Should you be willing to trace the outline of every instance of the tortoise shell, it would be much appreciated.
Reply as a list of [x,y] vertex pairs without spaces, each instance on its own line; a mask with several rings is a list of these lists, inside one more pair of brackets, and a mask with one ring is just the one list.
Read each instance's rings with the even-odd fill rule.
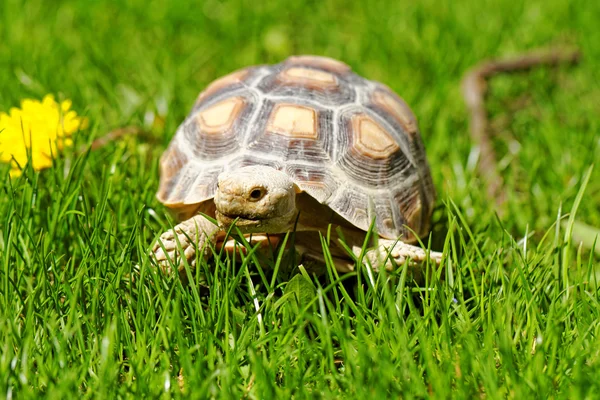
[[160,186],[156,197],[167,206],[176,210],[200,205],[212,199],[215,193],[218,175],[223,172],[250,165],[267,165],[287,173],[300,189],[331,209],[358,228],[366,231],[374,218],[377,231],[382,237],[396,238],[403,234],[403,240],[415,240],[411,230],[422,236],[428,232],[435,193],[416,119],[407,104],[385,85],[359,77],[344,63],[329,58],[313,56],[294,56],[277,65],[244,68],[214,81],[199,96],[190,114],[180,126],[160,162]]

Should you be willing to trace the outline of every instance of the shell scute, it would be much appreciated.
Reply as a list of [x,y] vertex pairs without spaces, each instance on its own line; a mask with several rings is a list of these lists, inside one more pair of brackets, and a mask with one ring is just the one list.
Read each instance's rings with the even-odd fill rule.
[[240,97],[231,97],[219,102],[204,110],[198,113],[196,117],[197,122],[201,131],[207,134],[222,134],[230,130],[231,127],[238,117],[244,106],[244,99]]
[[180,128],[183,143],[185,143],[186,148],[196,160],[216,160],[228,155],[238,152],[241,148],[240,132],[244,129],[256,106],[256,101],[250,93],[238,93],[230,97],[220,98],[215,103],[204,104],[183,123]]
[[162,202],[168,205],[172,202],[169,199],[176,190],[175,189],[177,182],[176,178],[181,172],[188,160],[187,156],[177,148],[177,142],[173,141],[167,150],[162,155],[159,163],[161,180],[157,194],[157,198]]
[[[368,191],[359,191],[347,186],[343,186],[338,189],[334,197],[328,201],[328,205],[338,214],[359,228],[365,230],[369,228],[371,221],[369,218],[368,207],[370,203],[370,197]],[[356,204],[367,205],[366,207],[356,207]]]
[[349,68],[343,68],[344,64],[322,57],[304,56],[300,57],[292,57],[280,64],[273,67],[273,73],[264,77],[257,86],[260,91],[271,97],[292,98],[299,102],[316,103],[327,106],[338,106],[354,102],[357,96],[353,85],[349,83],[347,78],[352,75]]
[[246,81],[258,67],[248,67],[237,70],[218,79],[209,84],[198,96],[195,103],[195,108],[203,102],[220,93],[237,89],[243,87]]
[[[423,196],[423,191],[418,182],[416,182],[402,190],[397,190],[393,193],[394,203],[400,213],[402,220],[402,225],[409,227],[420,236],[426,234],[429,229],[429,219],[431,210]],[[415,239],[414,234],[405,228],[403,230],[403,238],[410,240]]]
[[284,136],[298,138],[315,140],[318,136],[317,117],[317,112],[312,108],[293,104],[281,103],[275,105],[266,128],[270,132]]
[[339,85],[338,79],[334,74],[320,70],[303,67],[291,67],[284,70],[277,75],[277,79],[282,82],[293,85],[309,87],[309,88],[325,90],[335,90]]
[[294,178],[295,183],[304,191],[310,194],[321,203],[325,203],[335,192],[339,185],[334,176],[329,170],[317,165],[297,164],[288,164],[285,169],[285,172],[289,175]]
[[389,138],[393,138],[392,134],[384,125],[382,121],[377,121],[372,115],[352,110],[341,115],[338,127],[341,131],[340,135],[347,139],[338,143],[343,147],[339,148],[340,155],[337,163],[341,168],[356,185],[374,188],[393,184],[404,179],[414,173],[415,168],[405,150],[401,148],[398,142]]
[[385,118],[387,117],[400,126],[408,135],[411,140],[418,132],[418,126],[416,118],[412,111],[406,102],[387,87],[380,85],[380,87],[371,93],[371,100],[374,106],[379,108],[384,111],[379,113]]
[[325,109],[295,104],[265,101],[255,124],[251,129],[247,137],[248,142],[247,149],[257,155],[276,157],[283,162],[290,163],[298,162],[311,163],[322,166],[328,163],[332,149],[331,125],[332,121],[331,111]]
[[353,115],[351,119],[353,137],[354,149],[368,158],[377,159],[387,159],[400,149],[399,147],[389,132],[373,119],[369,116],[364,114]]
[[350,72],[351,68],[346,64],[340,61],[328,57],[312,55],[302,55],[300,56],[292,56],[285,60],[283,64],[295,66],[299,65],[323,70],[339,74],[344,74]]

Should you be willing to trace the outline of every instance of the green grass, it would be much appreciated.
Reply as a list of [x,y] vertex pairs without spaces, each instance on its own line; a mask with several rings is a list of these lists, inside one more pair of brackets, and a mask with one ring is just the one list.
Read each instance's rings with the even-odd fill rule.
[[[92,126],[78,136],[78,146],[116,127],[136,125],[151,132],[146,136],[125,138],[95,152],[63,155],[52,170],[25,173],[21,179],[9,179],[7,166],[0,169],[0,398],[126,397],[309,398],[331,397],[406,398],[595,398],[600,390],[600,334],[599,257],[592,249],[600,221],[600,89],[597,72],[600,66],[600,3],[581,0],[483,1],[296,2],[210,1],[205,2],[0,0],[0,110],[8,110],[27,97],[40,98],[48,92],[73,99],[74,108],[88,116]],[[154,196],[158,181],[157,160],[200,90],[214,78],[245,65],[276,62],[293,53],[325,54],[346,61],[361,75],[387,83],[409,102],[418,116],[439,197],[432,240],[435,248],[449,251],[448,261],[425,282],[415,283],[403,269],[368,280],[364,271],[338,279],[331,270],[321,279],[295,280],[288,287],[283,269],[272,282],[266,262],[257,266],[252,258],[234,265],[228,257],[202,267],[212,287],[207,298],[194,277],[187,287],[176,278],[155,274],[145,255],[151,240],[173,222]],[[543,68],[521,74],[499,77],[492,81],[488,106],[507,191],[506,212],[500,217],[485,196],[485,183],[477,178],[473,145],[468,136],[468,117],[460,95],[460,76],[479,60],[557,45],[580,47],[584,58],[577,67]],[[183,392],[177,382],[181,370],[184,377]],[[165,122],[152,125],[153,114]]]

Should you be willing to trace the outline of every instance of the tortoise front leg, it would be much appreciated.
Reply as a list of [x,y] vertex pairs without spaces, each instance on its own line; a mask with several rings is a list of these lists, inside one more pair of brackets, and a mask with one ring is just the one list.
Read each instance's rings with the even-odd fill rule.
[[195,265],[196,256],[195,258],[196,249],[202,250],[204,259],[209,258],[210,248],[210,244],[215,244],[217,236],[221,229],[202,215],[197,215],[175,226],[174,228],[163,233],[153,247],[152,254],[158,265],[164,271],[169,271],[171,265],[178,265],[178,270],[182,271],[184,267],[184,262],[180,255],[178,244],[179,243],[184,256],[190,265]]
[[[413,266],[425,263],[428,257],[428,251],[416,246],[410,245],[398,240],[380,239],[377,247],[366,252],[364,259],[371,265],[374,270],[378,270],[382,266],[389,270],[393,268],[392,259],[397,265],[401,265],[410,259],[410,265]],[[443,255],[441,252],[429,251],[429,260],[437,265],[441,263]],[[353,251],[356,256],[360,256],[361,251],[360,247],[354,246]]]

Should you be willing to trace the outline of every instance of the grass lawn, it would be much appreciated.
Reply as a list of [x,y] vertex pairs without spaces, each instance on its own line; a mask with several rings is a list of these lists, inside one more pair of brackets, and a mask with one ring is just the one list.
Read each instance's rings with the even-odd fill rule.
[[[392,1],[296,1],[264,2],[236,0],[178,1],[88,1],[0,0],[0,111],[7,111],[25,98],[41,99],[48,93],[73,100],[73,108],[88,118],[90,127],[75,136],[75,150],[114,128],[133,125],[143,128],[148,134],[121,138],[94,152],[65,151],[52,168],[10,179],[8,165],[0,165],[0,398],[136,397],[297,398],[595,398],[600,392],[600,252],[592,246],[600,225],[600,2],[584,0]],[[215,78],[246,65],[277,62],[292,54],[326,54],[345,61],[363,76],[385,82],[407,100],[418,117],[438,194],[432,237],[433,248],[449,252],[445,264],[424,282],[415,282],[404,269],[369,279],[364,271],[337,278],[331,271],[320,279],[296,277],[288,286],[284,267],[274,278],[268,269],[277,259],[258,265],[252,258],[236,264],[226,257],[202,266],[212,287],[207,297],[194,276],[188,287],[177,278],[154,273],[145,252],[154,238],[174,222],[156,198],[159,156],[203,87]],[[576,67],[543,68],[493,79],[487,104],[508,199],[500,217],[476,171],[477,152],[468,135],[468,115],[460,93],[460,79],[469,67],[482,60],[550,46],[576,46],[583,52],[582,62]]]

